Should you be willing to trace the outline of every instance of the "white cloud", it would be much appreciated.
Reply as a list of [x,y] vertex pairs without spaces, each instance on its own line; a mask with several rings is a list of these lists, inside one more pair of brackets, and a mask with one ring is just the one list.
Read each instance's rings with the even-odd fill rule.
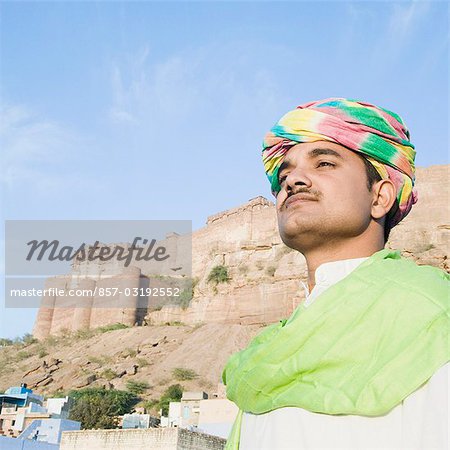
[[430,2],[422,0],[416,0],[406,3],[392,3],[393,11],[388,26],[388,33],[396,40],[402,41],[406,39],[420,20],[428,13],[430,6]]
[[123,109],[123,105],[119,106],[115,106],[110,109],[110,118],[114,121],[112,122],[121,123],[137,123],[137,121],[135,117],[129,112]]
[[371,60],[371,67],[380,69],[387,66],[391,63],[397,60],[401,57],[401,53],[408,44],[411,38],[415,36],[417,28],[425,18],[429,11],[431,2],[422,0],[415,0],[411,2],[400,2],[390,3],[385,6],[391,10],[389,18],[384,27],[380,26],[379,36],[379,40],[375,42],[375,46],[372,53]]
[[22,105],[4,104],[0,110],[0,144],[2,156],[2,169],[0,175],[0,183],[6,191],[14,195],[15,189],[26,186],[33,194],[45,194],[51,191],[55,192],[64,187],[65,189],[79,185],[83,176],[78,173],[71,174],[74,157],[83,146],[82,140],[66,127],[55,121],[41,117],[30,109]]
[[276,54],[279,61],[287,60],[294,57],[287,49],[273,46],[269,48],[257,43],[211,43],[170,56],[158,61],[153,60],[148,47],[134,55],[115,61],[111,68],[112,104],[108,114],[115,123],[136,124],[154,129],[160,126],[174,126],[189,119],[192,123],[193,117],[208,117],[210,125],[215,119],[207,115],[211,113],[222,118],[238,114],[242,116],[247,109],[257,114],[262,110],[266,110],[281,100],[280,89],[276,84],[271,73],[265,68],[268,54]]
[[46,162],[63,157],[63,153],[67,143],[73,140],[69,132],[54,122],[40,119],[30,111],[22,106],[5,105],[0,111],[0,137],[5,160],[8,165],[19,165],[30,164],[40,162]]

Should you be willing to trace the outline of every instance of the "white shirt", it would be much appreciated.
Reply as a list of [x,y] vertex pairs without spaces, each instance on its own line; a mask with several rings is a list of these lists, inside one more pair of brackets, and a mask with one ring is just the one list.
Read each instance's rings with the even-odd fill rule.
[[[370,417],[351,415],[338,416],[315,413],[297,407],[285,407],[260,415],[243,413],[239,450],[279,450],[330,449],[363,450],[369,449],[398,450],[402,449],[427,450],[435,449],[444,450],[448,449],[450,376],[449,364],[446,364],[434,374],[432,378],[409,396],[399,405],[384,416]],[[315,274],[316,284],[310,294],[305,284],[306,295],[305,306],[309,306],[322,293],[331,286],[344,278],[367,258],[354,259],[325,263],[318,267]]]

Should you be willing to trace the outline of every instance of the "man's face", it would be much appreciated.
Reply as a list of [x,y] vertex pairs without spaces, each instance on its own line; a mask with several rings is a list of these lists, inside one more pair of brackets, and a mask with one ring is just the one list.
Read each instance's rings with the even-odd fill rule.
[[276,198],[276,208],[280,235],[285,244],[300,251],[325,243],[334,243],[358,236],[364,232],[370,224],[371,216],[372,195],[367,186],[367,178],[365,166],[361,158],[353,152],[340,145],[324,141],[297,144],[288,151],[278,173],[281,189]]

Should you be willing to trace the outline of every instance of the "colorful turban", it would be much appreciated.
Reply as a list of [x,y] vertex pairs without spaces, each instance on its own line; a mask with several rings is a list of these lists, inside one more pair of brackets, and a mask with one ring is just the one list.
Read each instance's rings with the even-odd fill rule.
[[388,219],[391,228],[400,222],[409,212],[412,206],[417,200],[417,194],[414,188],[415,176],[415,150],[409,139],[409,132],[403,120],[396,114],[388,110],[360,101],[341,98],[330,98],[323,100],[304,104],[285,114],[265,136],[262,155],[265,170],[271,184],[273,194],[277,195],[280,190],[278,179],[278,171],[283,159],[290,148],[299,143],[322,141],[330,141],[341,145],[362,155],[371,163],[382,178],[391,180],[397,189],[397,209]]

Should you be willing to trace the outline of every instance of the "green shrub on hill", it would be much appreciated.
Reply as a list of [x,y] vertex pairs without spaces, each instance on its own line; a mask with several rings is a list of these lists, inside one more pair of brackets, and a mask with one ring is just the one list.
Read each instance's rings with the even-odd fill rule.
[[4,347],[13,345],[13,340],[6,338],[0,338],[0,347]]
[[213,267],[208,277],[207,282],[217,284],[221,283],[225,283],[231,280],[228,274],[228,269],[227,267],[222,265],[218,265],[218,266]]
[[172,372],[172,373],[176,380],[181,381],[185,381],[192,380],[198,377],[197,373],[191,369],[181,368],[175,368]]
[[113,370],[111,368],[107,368],[103,370],[100,375],[101,377],[106,379],[106,380],[110,381],[116,378],[117,378],[118,374]]
[[78,390],[73,390],[69,392],[69,397],[73,398],[74,404],[68,417],[72,420],[80,421],[82,429],[109,429],[117,427],[118,420],[118,416],[131,412],[133,408],[139,400],[135,395],[130,392],[113,389],[109,390],[102,388],[86,388]]
[[33,344],[37,342],[37,339],[33,337],[33,335],[29,333],[25,333],[22,337],[17,337],[13,339],[4,338],[0,338],[0,347],[14,346],[18,347],[22,347],[27,346]]
[[126,382],[126,390],[137,396],[144,393],[146,390],[150,388],[150,385],[145,381],[138,381],[130,380]]
[[128,325],[121,323],[113,323],[115,324],[111,324],[107,325],[97,328],[97,331],[102,334],[107,332],[112,331],[129,328],[129,325]]

